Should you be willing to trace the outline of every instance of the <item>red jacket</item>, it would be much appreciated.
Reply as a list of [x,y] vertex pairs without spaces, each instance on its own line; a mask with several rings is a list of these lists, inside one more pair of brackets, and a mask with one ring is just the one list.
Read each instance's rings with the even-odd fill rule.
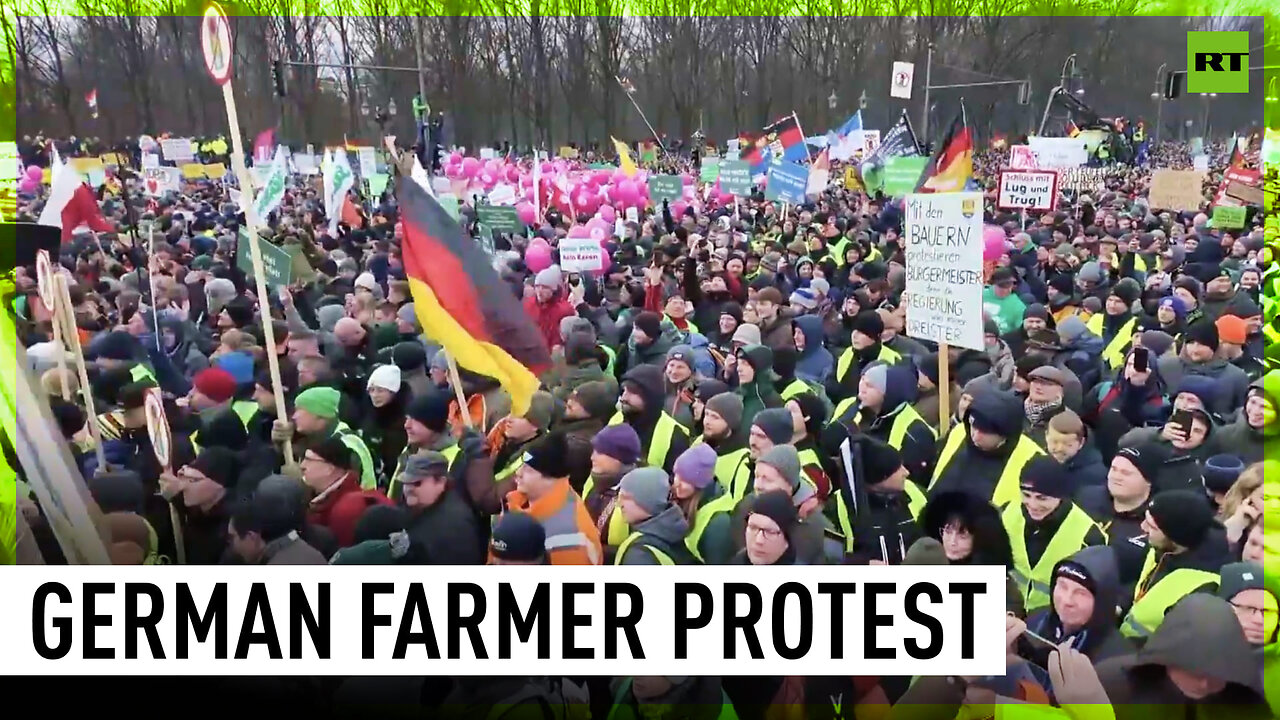
[[310,502],[308,522],[326,527],[334,533],[335,538],[341,547],[348,547],[354,544],[354,535],[357,522],[367,508],[374,505],[391,505],[391,501],[380,492],[372,490],[365,491],[360,489],[358,477],[353,473],[349,473],[337,486],[322,493]]
[[576,311],[564,297],[562,291],[558,291],[547,304],[539,303],[535,295],[524,298],[523,305],[525,312],[538,326],[548,350],[564,344],[560,334],[560,323],[564,318],[576,315]]

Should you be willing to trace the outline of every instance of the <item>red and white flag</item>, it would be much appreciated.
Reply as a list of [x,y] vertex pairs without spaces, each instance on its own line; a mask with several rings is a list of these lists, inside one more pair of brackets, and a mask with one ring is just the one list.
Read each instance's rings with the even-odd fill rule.
[[82,225],[86,225],[95,232],[114,232],[116,228],[109,223],[102,215],[94,192],[84,181],[78,172],[69,167],[53,173],[52,184],[49,198],[37,222],[41,225],[61,228],[62,243],[69,243],[75,230]]
[[98,108],[97,93],[96,88],[87,93],[85,97],[85,100],[90,110],[91,115],[94,119],[98,119]]

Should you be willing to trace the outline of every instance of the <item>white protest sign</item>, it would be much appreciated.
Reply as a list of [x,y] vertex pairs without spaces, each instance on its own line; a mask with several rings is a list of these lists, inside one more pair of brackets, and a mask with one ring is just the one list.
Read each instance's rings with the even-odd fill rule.
[[142,158],[142,168],[152,168],[159,167],[160,163],[160,157],[153,153],[143,153]]
[[361,176],[366,180],[372,177],[377,171],[375,148],[368,146],[360,146],[357,151]]
[[1208,172],[1209,168],[1209,159],[1208,155],[1200,154],[1193,157],[1193,169],[1202,172]]
[[633,206],[625,209],[625,217],[628,222],[639,222],[639,210]]
[[729,154],[736,155],[740,153],[740,141],[737,137],[726,141],[727,150]]
[[1023,170],[1001,170],[999,176],[997,208],[1006,209],[1041,210],[1053,210],[1056,204],[1057,192],[1057,173],[1053,171]]
[[162,139],[160,143],[164,159],[176,162],[186,162],[194,159],[194,151],[190,140],[185,138],[171,139]]
[[49,309],[54,308],[55,294],[52,265],[48,250],[39,249],[36,256],[36,268],[37,284],[39,296],[45,307]]
[[1059,188],[1063,190],[1073,190],[1079,192],[1095,192],[1100,191],[1104,188],[1106,179],[1106,169],[1100,168],[1077,167],[1058,170]]
[[1010,153],[1009,168],[1014,169],[1037,169],[1038,165],[1035,153],[1029,145],[1014,145],[1010,146]]
[[899,61],[894,61],[892,68],[890,95],[895,98],[910,99],[912,91],[914,72],[914,63]]
[[291,158],[297,174],[312,175],[316,174],[318,170],[315,156],[308,154],[296,154]]
[[516,197],[515,187],[507,184],[499,184],[488,195],[488,199],[491,204],[500,205],[515,205]]
[[485,147],[480,149],[480,160],[490,160],[496,158],[496,152],[493,148],[489,147]]
[[1078,167],[1087,163],[1088,159],[1088,153],[1085,139],[1079,137],[1075,138],[1037,137],[1028,138],[1028,143],[1037,158],[1037,166],[1042,169],[1050,169]]
[[912,337],[980,351],[984,349],[983,326],[983,201],[981,193],[957,192],[908,195],[905,202],[905,258],[906,262],[907,334]]
[[873,154],[880,145],[881,141],[881,136],[880,131],[875,129],[867,130],[862,130],[862,148],[864,152],[864,157],[868,157]]
[[143,175],[145,192],[151,196],[160,196],[171,191],[177,192],[180,187],[180,169],[171,167],[156,167],[154,168],[144,168]]
[[604,251],[598,240],[591,238],[564,238],[559,241],[559,248],[560,268],[566,272],[582,273],[587,272],[596,272],[604,270]]

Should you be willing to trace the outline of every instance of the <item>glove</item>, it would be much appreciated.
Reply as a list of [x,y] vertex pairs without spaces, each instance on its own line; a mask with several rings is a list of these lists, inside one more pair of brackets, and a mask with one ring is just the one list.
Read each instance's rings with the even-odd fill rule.
[[459,446],[468,459],[483,459],[489,457],[485,443],[485,438],[477,431],[473,428],[467,428],[459,440]]
[[303,475],[300,465],[293,463],[287,463],[281,468],[281,473],[298,481],[302,481]]
[[275,420],[272,425],[271,432],[271,440],[277,444],[282,444],[287,440],[293,438],[294,429],[291,423]]

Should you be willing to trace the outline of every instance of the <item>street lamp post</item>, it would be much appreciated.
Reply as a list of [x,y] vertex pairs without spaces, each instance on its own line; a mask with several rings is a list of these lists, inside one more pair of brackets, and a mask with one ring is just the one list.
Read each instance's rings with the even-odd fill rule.
[[1081,80],[1081,86],[1074,91],[1076,95],[1083,95],[1084,91],[1082,77],[1079,72],[1077,62],[1077,53],[1072,53],[1064,62],[1061,72],[1060,82],[1060,86],[1065,89],[1069,87],[1067,83],[1068,79],[1068,68],[1070,68],[1070,79]]
[[1160,129],[1164,97],[1161,91],[1161,79],[1167,67],[1167,63],[1162,63],[1157,71],[1154,84],[1154,88],[1151,97],[1157,101],[1157,112],[1153,138],[1154,142],[1159,142]]
[[1217,93],[1207,93],[1202,95],[1204,98],[1204,108],[1203,117],[1201,125],[1201,134],[1207,141],[1209,133],[1209,123],[1211,100],[1217,98]]

